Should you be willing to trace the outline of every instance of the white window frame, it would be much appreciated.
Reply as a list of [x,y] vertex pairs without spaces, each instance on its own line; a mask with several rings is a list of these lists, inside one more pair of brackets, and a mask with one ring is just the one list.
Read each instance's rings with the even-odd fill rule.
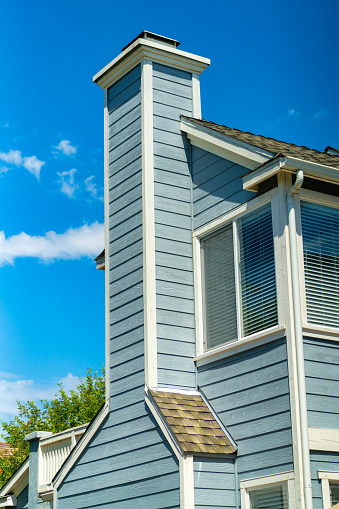
[[323,505],[323,509],[330,509],[331,507],[330,494],[330,484],[331,482],[335,483],[339,483],[339,472],[329,471],[325,471],[319,470],[318,473],[318,477],[321,481],[322,491]]
[[[228,213],[194,231],[193,238],[194,279],[195,301],[196,329],[197,338],[196,345],[196,360],[206,356],[223,351],[246,342],[247,343],[262,337],[273,334],[272,340],[275,336],[282,337],[285,331],[286,313],[289,307],[286,303],[288,299],[288,290],[284,284],[285,272],[281,268],[281,261],[285,255],[283,253],[285,243],[284,236],[278,233],[281,231],[281,207],[286,208],[286,202],[282,203],[281,196],[277,187],[274,189],[234,209]],[[278,324],[274,326],[247,336],[241,336],[241,324],[240,288],[236,270],[235,275],[238,335],[233,341],[209,350],[205,350],[204,345],[205,334],[204,327],[203,285],[201,246],[202,240],[233,222],[233,233],[236,228],[236,221],[247,215],[252,213],[268,204],[271,205],[272,220],[274,244],[277,299]],[[233,242],[235,251],[238,249],[237,242]]]
[[339,209],[339,198],[331,195],[328,195],[307,189],[301,188],[295,196],[296,221],[297,231],[297,239],[298,259],[299,273],[300,295],[303,333],[313,337],[328,339],[339,341],[338,332],[339,328],[313,324],[307,322],[306,292],[305,285],[304,266],[303,243],[302,235],[301,214],[300,205],[301,201],[336,209]]
[[254,490],[263,489],[278,486],[286,485],[287,491],[288,505],[288,509],[296,509],[295,494],[295,480],[294,471],[277,474],[273,474],[268,476],[262,477],[246,480],[240,482],[241,509],[250,509],[250,492]]

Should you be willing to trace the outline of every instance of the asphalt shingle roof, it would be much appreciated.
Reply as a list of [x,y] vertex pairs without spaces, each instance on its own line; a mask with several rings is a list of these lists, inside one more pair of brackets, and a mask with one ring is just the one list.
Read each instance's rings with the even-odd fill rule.
[[150,393],[179,444],[185,454],[230,454],[234,453],[236,449],[225,434],[200,395],[196,395],[150,390]]
[[339,169],[339,157],[302,146],[298,146],[293,144],[271,138],[253,134],[249,132],[245,132],[222,125],[216,124],[210,121],[183,116],[182,117],[195,123],[231,137],[235,139],[249,144],[268,151],[274,154],[274,157],[278,155],[288,156],[323,165],[333,167]]

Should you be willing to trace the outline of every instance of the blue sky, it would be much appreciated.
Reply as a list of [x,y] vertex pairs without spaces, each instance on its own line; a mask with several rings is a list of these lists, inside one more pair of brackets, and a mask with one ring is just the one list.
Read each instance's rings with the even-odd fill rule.
[[99,368],[104,359],[104,273],[96,271],[93,259],[103,247],[103,93],[92,81],[92,76],[116,56],[125,45],[144,29],[177,39],[182,42],[181,49],[211,58],[211,65],[201,77],[202,113],[204,118],[243,130],[322,150],[328,145],[339,148],[338,53],[338,3],[334,1],[312,2],[300,1],[187,1],[183,3],[137,2],[112,2],[80,0],[61,0],[57,2],[12,0],[0,2],[1,32],[0,135],[0,421],[11,419],[15,411],[15,400],[37,399],[54,396],[57,382],[62,380],[67,388],[74,386],[77,375],[84,375],[87,367]]

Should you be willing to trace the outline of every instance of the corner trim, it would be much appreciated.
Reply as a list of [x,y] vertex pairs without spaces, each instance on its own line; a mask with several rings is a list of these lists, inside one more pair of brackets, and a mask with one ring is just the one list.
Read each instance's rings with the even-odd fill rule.
[[153,137],[153,67],[152,62],[145,59],[142,63],[141,86],[142,150],[142,191],[143,237],[143,289],[144,311],[144,334],[145,356],[145,383],[149,386],[157,386],[157,332],[156,309],[156,285],[155,242],[154,191]]
[[194,501],[194,467],[193,456],[189,455],[180,458],[179,462],[180,482],[180,509],[194,509],[195,506]]

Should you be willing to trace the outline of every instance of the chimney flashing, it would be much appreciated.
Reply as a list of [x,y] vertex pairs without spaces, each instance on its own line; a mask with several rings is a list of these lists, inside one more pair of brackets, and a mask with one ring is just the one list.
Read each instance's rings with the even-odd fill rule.
[[171,46],[175,48],[179,46],[181,44],[179,41],[147,31],[143,30],[145,31],[142,32],[135,38],[132,41],[122,48],[122,52],[125,50],[136,41],[139,39],[148,39],[153,40],[159,43],[162,43],[168,46]]

